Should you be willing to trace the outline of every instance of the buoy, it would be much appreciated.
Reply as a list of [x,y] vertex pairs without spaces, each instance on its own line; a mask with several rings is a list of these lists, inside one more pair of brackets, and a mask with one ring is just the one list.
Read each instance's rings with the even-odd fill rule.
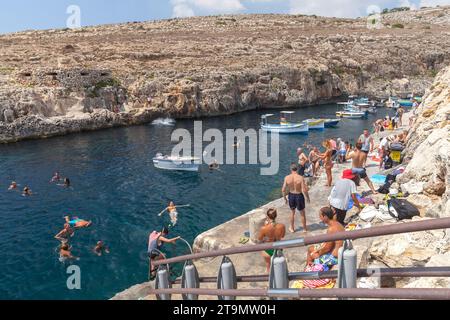
[[[276,250],[271,260],[271,264],[269,280],[269,289],[289,289],[289,274],[287,262],[282,250]],[[275,300],[283,300],[282,298],[278,298]]]
[[[157,272],[157,276],[155,284],[155,288],[158,289],[167,289],[171,288],[170,282],[169,279],[169,271],[167,267],[165,266],[160,266]],[[171,295],[169,294],[160,294],[162,295],[157,295],[157,299],[160,300],[171,300]]]
[[[217,284],[218,289],[224,290],[228,290],[237,289],[237,278],[235,268],[232,262],[226,255],[223,259],[219,269]],[[236,300],[236,297],[224,296],[218,296],[218,300]]]
[[[193,265],[192,261],[187,261],[185,264],[183,271],[182,278],[182,288],[194,289],[200,287],[200,281],[198,271],[194,264]],[[183,294],[183,300],[198,300],[198,295],[190,294]]]

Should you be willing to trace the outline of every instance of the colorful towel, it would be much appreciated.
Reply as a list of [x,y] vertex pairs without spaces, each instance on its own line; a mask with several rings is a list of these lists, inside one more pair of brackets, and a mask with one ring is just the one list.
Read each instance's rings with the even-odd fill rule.
[[[330,279],[317,279],[315,280],[303,280],[295,281],[293,284],[292,288],[301,289],[318,289],[333,288],[335,284],[335,281]],[[324,265],[316,264],[312,266],[308,266],[305,268],[305,272],[320,272],[325,271]]]

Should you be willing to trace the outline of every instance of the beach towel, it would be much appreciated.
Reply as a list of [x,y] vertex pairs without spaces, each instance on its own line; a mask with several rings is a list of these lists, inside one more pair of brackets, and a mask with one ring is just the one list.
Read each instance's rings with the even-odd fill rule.
[[373,183],[376,184],[380,185],[384,185],[386,181],[386,177],[385,175],[377,174],[375,175],[374,175],[370,178]]
[[[293,287],[293,288],[302,289],[310,289],[329,288],[333,288],[336,282],[330,279],[317,279],[315,280],[303,280],[295,281]],[[320,264],[314,264],[316,265],[308,266],[305,268],[305,272],[321,272],[329,270],[324,266]]]

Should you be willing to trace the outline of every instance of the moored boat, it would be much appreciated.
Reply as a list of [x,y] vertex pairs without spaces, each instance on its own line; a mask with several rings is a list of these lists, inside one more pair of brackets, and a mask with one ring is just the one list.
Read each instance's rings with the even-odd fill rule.
[[196,172],[200,170],[199,169],[201,163],[199,158],[191,157],[164,156],[163,154],[159,153],[153,159],[154,166],[159,169],[177,171],[192,171]]
[[307,134],[309,131],[309,127],[307,123],[303,122],[290,122],[292,121],[287,119],[295,112],[291,111],[282,111],[281,114],[280,124],[274,124],[268,123],[268,118],[269,118],[275,115],[271,114],[267,114],[262,116],[261,128],[263,131],[284,134]]
[[325,126],[325,120],[321,119],[309,119],[307,120],[304,121],[308,124],[309,127],[309,130],[324,130]]
[[337,113],[336,111],[336,116],[341,118],[354,119],[362,119],[367,117],[367,113],[366,112],[348,111],[338,111]]
[[330,128],[337,127],[339,124],[341,120],[342,119],[324,119],[325,123],[324,121],[325,128]]

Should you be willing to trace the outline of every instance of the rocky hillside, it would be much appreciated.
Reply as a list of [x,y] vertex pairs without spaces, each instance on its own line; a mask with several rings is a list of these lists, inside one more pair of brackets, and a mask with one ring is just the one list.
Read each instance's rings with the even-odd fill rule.
[[295,15],[248,15],[192,18],[83,28],[75,30],[30,31],[0,36],[0,143],[122,125],[143,123],[162,115],[177,117],[195,117],[228,114],[257,108],[277,106],[284,107],[305,105],[329,101],[346,94],[364,94],[377,97],[414,92],[420,94],[430,85],[437,72],[450,62],[450,31],[447,24],[441,22],[449,17],[449,6],[440,9],[387,14],[382,16],[381,29],[373,29],[373,23],[366,19],[342,19]]
[[[415,217],[414,220],[444,217],[450,217],[450,66],[438,75],[434,83],[427,92],[424,101],[415,113],[416,120],[409,137],[409,143],[405,152],[407,166],[404,174],[398,177],[398,183],[402,190],[410,193],[408,200],[413,203],[421,210],[423,217]],[[437,267],[450,266],[450,229],[389,236],[377,239],[368,250],[375,264],[396,268],[416,266]],[[413,288],[450,288],[450,278],[406,278],[404,279],[392,279],[390,286]]]

